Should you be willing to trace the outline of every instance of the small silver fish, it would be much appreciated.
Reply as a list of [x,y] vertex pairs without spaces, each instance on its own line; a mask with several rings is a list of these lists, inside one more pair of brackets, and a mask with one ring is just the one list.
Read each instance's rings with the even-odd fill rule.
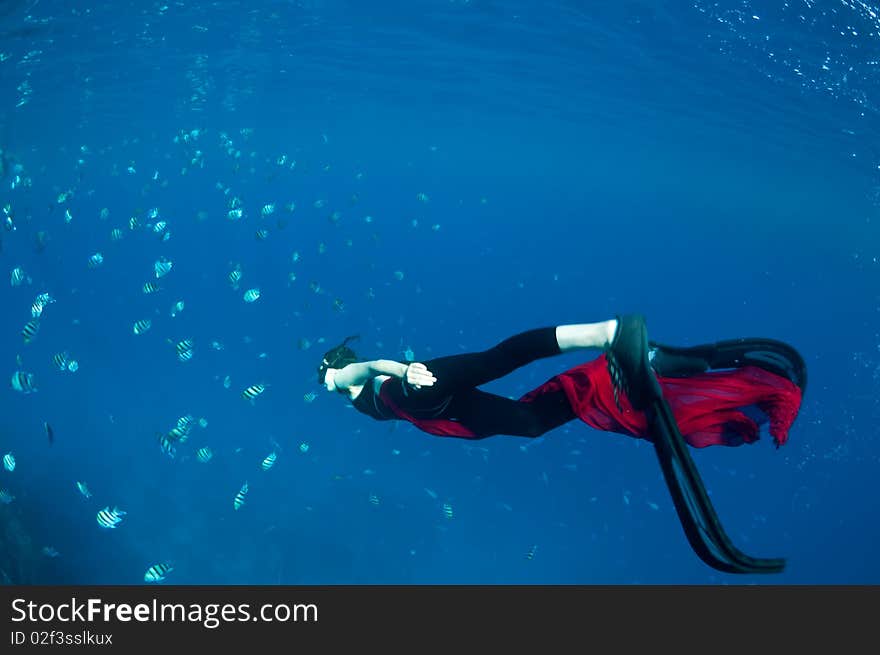
[[76,486],[80,493],[87,499],[91,498],[92,494],[89,489],[86,483],[77,481]]

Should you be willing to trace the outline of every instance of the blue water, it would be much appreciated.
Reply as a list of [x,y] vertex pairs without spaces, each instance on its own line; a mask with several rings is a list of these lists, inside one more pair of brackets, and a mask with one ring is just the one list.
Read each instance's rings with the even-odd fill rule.
[[[137,584],[152,563],[173,562],[168,584],[449,583],[880,583],[876,500],[880,376],[878,192],[880,177],[877,53],[880,8],[865,2],[536,2],[479,0],[191,2],[6,2],[0,9],[0,145],[6,157],[0,205],[10,204],[15,230],[1,230],[0,451],[16,456],[15,471],[0,470],[0,486],[16,498],[0,512],[30,534],[30,583]],[[788,444],[776,451],[767,435],[754,445],[692,451],[729,535],[749,555],[788,557],[786,572],[768,577],[723,575],[702,564],[686,542],[650,444],[573,422],[535,441],[503,436],[477,442],[431,437],[406,424],[375,423],[314,384],[321,353],[351,333],[364,358],[424,358],[485,348],[528,327],[603,320],[633,310],[647,314],[652,339],[681,346],[752,334],[782,339],[799,348],[808,363],[810,384]],[[595,352],[541,360],[486,389],[515,397]],[[155,440],[186,414],[206,419],[170,459]],[[36,339],[24,345],[21,333],[37,293],[51,293]],[[156,295],[141,292],[160,255],[175,262]],[[114,504],[128,513],[116,530],[100,529],[95,512]],[[33,372],[38,391],[24,396],[8,384],[14,370]],[[154,207],[172,235],[165,243],[145,225]],[[51,358],[64,350],[80,362],[78,372],[59,372]],[[178,362],[173,342],[193,339],[194,358]],[[240,391],[260,381],[269,389],[251,405]],[[240,197],[244,218],[228,220],[230,198]],[[237,292],[226,278],[236,262],[244,273]],[[232,499],[245,480],[251,489],[241,510]],[[32,278],[15,288],[8,281],[15,266]],[[135,337],[132,324],[150,318],[152,330]],[[248,305],[241,294],[259,286],[262,298]],[[274,449],[279,459],[269,472],[259,464]],[[203,445],[215,453],[206,465],[194,457]],[[74,482],[86,481],[94,497],[81,497]],[[86,266],[95,251],[106,258],[97,269]],[[39,230],[50,238],[44,250],[34,247]],[[45,439],[44,420],[55,429],[54,445]],[[173,319],[168,312],[179,299],[186,309]]]

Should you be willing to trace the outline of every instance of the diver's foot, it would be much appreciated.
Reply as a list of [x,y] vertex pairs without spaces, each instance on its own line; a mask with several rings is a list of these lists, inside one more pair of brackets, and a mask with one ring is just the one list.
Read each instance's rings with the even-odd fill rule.
[[606,350],[608,369],[614,389],[614,396],[618,409],[622,411],[618,394],[625,393],[633,409],[640,410],[645,409],[651,401],[655,386],[651,385],[651,376],[653,376],[648,358],[648,345],[646,324],[644,316],[637,314],[618,317],[616,331]]

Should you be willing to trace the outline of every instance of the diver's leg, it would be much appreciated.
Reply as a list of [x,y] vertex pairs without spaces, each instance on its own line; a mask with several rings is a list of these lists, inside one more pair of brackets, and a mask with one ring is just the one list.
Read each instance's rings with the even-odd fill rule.
[[599,323],[538,328],[517,334],[484,351],[436,358],[423,362],[438,380],[432,387],[423,387],[418,392],[429,390],[432,396],[448,395],[458,390],[477,387],[504,376],[521,367],[536,360],[583,348],[602,348],[612,341],[618,321],[612,320]]
[[[517,334],[484,351],[441,357],[425,361],[425,365],[437,379],[434,385],[415,391],[414,395],[448,396],[456,392],[480,386],[496,379],[503,377],[516,369],[536,360],[557,355],[561,352],[556,337],[556,327],[545,327],[530,330]],[[428,394],[420,394],[426,390]]]
[[458,420],[483,438],[495,435],[519,436],[533,438],[540,436],[576,418],[575,414],[564,391],[548,392],[529,402],[519,401],[475,389],[454,396],[448,408],[443,413],[443,417]]

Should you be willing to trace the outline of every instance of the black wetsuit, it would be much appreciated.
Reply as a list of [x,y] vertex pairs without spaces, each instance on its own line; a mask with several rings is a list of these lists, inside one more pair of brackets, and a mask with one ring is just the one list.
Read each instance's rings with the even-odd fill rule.
[[[514,436],[537,437],[574,419],[575,415],[564,393],[548,393],[532,402],[526,403],[482,391],[478,387],[508,374],[516,369],[536,360],[560,354],[555,326],[526,331],[511,337],[485,351],[441,357],[422,362],[438,381],[432,386],[416,389],[399,380],[389,383],[392,398],[396,404],[417,418],[444,418],[464,423],[482,438],[500,434]],[[398,418],[383,402],[375,391],[374,378],[370,378],[353,402],[355,408],[377,420],[392,420]]]

